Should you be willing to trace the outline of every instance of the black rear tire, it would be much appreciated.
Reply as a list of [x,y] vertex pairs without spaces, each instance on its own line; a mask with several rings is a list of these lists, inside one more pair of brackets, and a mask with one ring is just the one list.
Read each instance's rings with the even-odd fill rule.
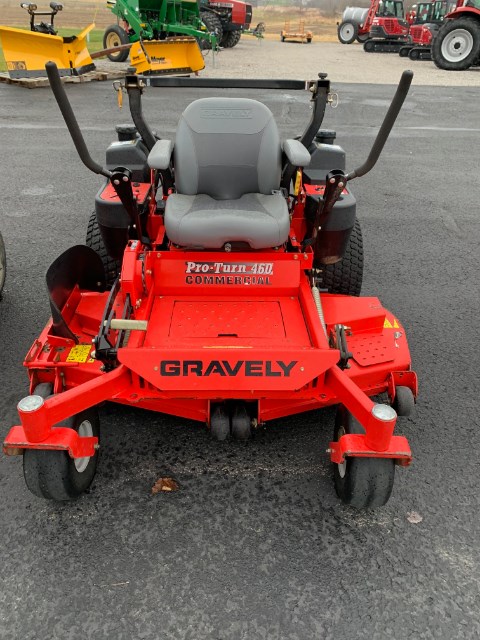
[[[207,11],[202,11],[200,14],[200,18],[207,28],[207,32],[215,34],[217,42],[217,46],[219,46],[222,39],[223,34],[223,30],[221,22],[219,17],[214,13]],[[210,50],[212,47],[211,43],[207,40],[202,38],[199,41],[199,45],[202,50]]]
[[[347,456],[343,464],[334,464],[334,483],[338,497],[346,504],[358,509],[374,508],[384,506],[389,500],[393,487],[395,475],[395,463],[393,459],[385,458],[371,458],[351,457]],[[338,441],[343,434],[361,434],[366,433],[358,421],[341,405],[337,410],[334,433],[334,441]]]
[[348,242],[344,257],[338,263],[329,265],[315,265],[322,271],[321,276],[320,288],[327,289],[329,293],[333,293],[357,296],[360,295],[362,285],[364,260],[362,232],[359,221],[356,220]]
[[[24,452],[23,463],[24,478],[28,489],[35,495],[42,498],[58,501],[67,501],[75,499],[88,489],[95,475],[98,459],[98,450],[91,458],[72,459],[66,451],[53,450],[52,451],[28,449]],[[73,429],[80,433],[98,437],[100,432],[98,415],[96,409],[92,408],[74,416],[62,425]]]
[[237,45],[241,38],[241,30],[236,30],[234,31],[230,31],[224,33],[221,40],[220,45],[225,48],[232,48]]
[[[112,48],[118,46],[129,43],[129,37],[126,31],[118,25],[115,24],[108,26],[104,33],[103,40],[103,45],[104,49]],[[129,50],[127,49],[116,53],[108,54],[108,58],[113,62],[122,62],[126,61],[129,55]]]
[[480,56],[480,20],[470,17],[461,17],[454,19],[445,21],[441,26],[432,43],[432,58],[436,66],[445,70],[465,70],[476,64]]
[[420,53],[418,49],[413,48],[413,49],[410,50],[408,54],[409,59],[413,61],[418,60],[420,57]]
[[94,250],[100,257],[104,266],[107,286],[111,287],[121,271],[121,261],[115,260],[108,255],[97,221],[96,212],[94,211],[90,216],[87,228],[86,239],[86,245]]

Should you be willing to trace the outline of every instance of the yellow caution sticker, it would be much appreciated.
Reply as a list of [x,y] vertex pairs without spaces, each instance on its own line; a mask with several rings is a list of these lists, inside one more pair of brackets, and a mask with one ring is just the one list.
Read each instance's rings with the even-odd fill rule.
[[385,317],[383,328],[391,329],[396,328],[400,328],[400,325],[399,325],[397,320],[395,319],[394,318],[393,324],[386,318]]
[[85,363],[89,359],[92,346],[91,344],[80,344],[73,347],[70,351],[67,357],[66,361],[69,362]]

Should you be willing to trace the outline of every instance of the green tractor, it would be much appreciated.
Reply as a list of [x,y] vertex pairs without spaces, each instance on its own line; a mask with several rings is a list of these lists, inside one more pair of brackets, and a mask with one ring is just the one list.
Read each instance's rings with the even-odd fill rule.
[[[103,42],[105,50],[140,41],[163,40],[168,36],[177,35],[194,37],[198,40],[201,48],[216,48],[220,33],[216,33],[216,23],[201,19],[198,0],[108,0],[108,5],[110,9],[117,18],[117,24],[110,25],[105,31]],[[128,58],[129,52],[127,48],[108,54],[109,59],[115,62],[123,62]]]

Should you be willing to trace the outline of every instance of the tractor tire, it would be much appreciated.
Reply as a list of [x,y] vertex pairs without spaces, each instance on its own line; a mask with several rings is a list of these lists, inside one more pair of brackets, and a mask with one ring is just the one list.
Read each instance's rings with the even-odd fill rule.
[[357,35],[357,39],[356,37],[358,43],[362,44],[368,39],[369,35],[369,33],[365,33],[361,35]]
[[362,233],[359,221],[356,220],[347,245],[344,257],[338,263],[327,265],[319,264],[315,266],[322,270],[320,288],[326,289],[331,293],[359,296],[361,291],[363,276],[364,257]]
[[[216,14],[209,11],[200,11],[200,17],[202,21],[206,27],[209,33],[214,33],[216,37],[217,41],[217,46],[219,46],[223,36],[223,30],[222,25],[220,19]],[[205,39],[201,38],[199,41],[199,45],[202,50],[210,50],[212,47],[211,43]]]
[[[35,495],[42,498],[58,501],[67,501],[75,499],[88,489],[95,475],[98,459],[98,451],[91,457],[72,459],[67,451],[26,449],[24,454],[23,461],[24,478],[28,489]],[[99,436],[99,421],[96,409],[91,408],[74,416],[64,423],[67,427],[74,429],[83,437]]]
[[0,297],[1,297],[5,281],[6,275],[6,254],[5,247],[2,235],[0,233]]
[[104,266],[107,286],[111,287],[117,278],[121,269],[121,261],[112,259],[108,254],[99,228],[95,210],[91,215],[88,223],[86,237],[86,245],[94,250],[100,257]]
[[399,49],[399,56],[402,57],[409,57],[410,51],[411,51],[411,47],[409,46],[405,46]]
[[[118,25],[114,24],[109,26],[105,31],[103,38],[103,45],[104,49],[107,49],[129,43],[129,37],[126,31]],[[128,49],[116,53],[108,54],[108,58],[113,62],[122,62],[126,61],[129,55]]]
[[459,18],[448,20],[443,23],[434,39],[432,45],[432,58],[436,66],[445,70],[466,70],[476,63],[480,56],[480,20],[470,17],[459,17]]
[[[389,500],[393,487],[395,475],[395,463],[393,459],[385,458],[351,457],[347,456],[342,464],[334,464],[334,481],[336,493],[343,503],[358,509],[374,508],[384,506]],[[337,442],[343,434],[364,434],[365,431],[358,421],[341,405],[337,411],[333,440]]]
[[232,48],[237,45],[241,38],[241,30],[236,30],[234,31],[229,31],[224,33],[220,42],[220,46],[226,48]]
[[306,41],[307,43],[311,43],[312,42],[312,38],[307,38]]
[[339,26],[337,32],[339,41],[343,44],[350,44],[354,42],[357,38],[358,34],[358,26],[356,23],[349,21],[343,21]]

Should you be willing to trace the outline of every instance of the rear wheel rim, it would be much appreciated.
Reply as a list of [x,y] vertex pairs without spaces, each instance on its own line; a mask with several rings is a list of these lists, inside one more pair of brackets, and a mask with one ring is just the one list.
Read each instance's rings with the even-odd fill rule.
[[343,40],[348,40],[352,38],[354,34],[354,30],[353,26],[349,23],[342,26],[340,30],[340,34]]
[[108,34],[107,33],[106,41],[107,49],[113,48],[121,45],[121,42],[119,37],[117,33],[112,32]]
[[[78,434],[80,438],[87,437],[93,437],[93,430],[91,422],[89,420],[85,420],[78,426]],[[74,458],[74,464],[76,469],[78,473],[83,473],[86,469],[90,461],[90,457],[86,456],[81,458]]]
[[441,46],[441,51],[444,58],[449,62],[462,62],[471,52],[474,45],[474,39],[471,33],[465,29],[457,29],[446,35]]

